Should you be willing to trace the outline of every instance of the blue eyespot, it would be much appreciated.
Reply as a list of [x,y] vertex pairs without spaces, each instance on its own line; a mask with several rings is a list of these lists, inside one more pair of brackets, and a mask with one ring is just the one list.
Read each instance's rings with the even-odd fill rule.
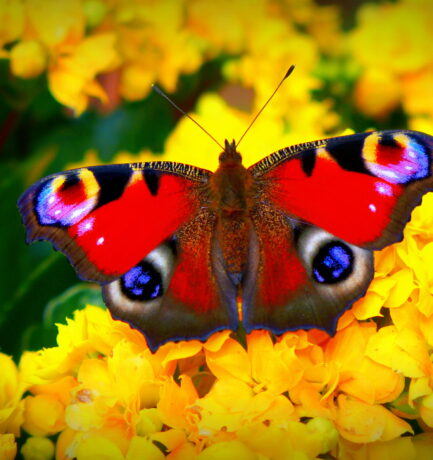
[[348,278],[352,272],[353,268],[354,255],[350,247],[342,242],[332,241],[322,246],[314,258],[312,266],[313,270],[313,276],[316,281],[323,284],[330,284],[342,281]]
[[130,270],[121,278],[121,288],[123,293],[132,300],[148,301],[156,298],[162,296],[163,292],[162,278],[160,273],[150,262],[144,261]]

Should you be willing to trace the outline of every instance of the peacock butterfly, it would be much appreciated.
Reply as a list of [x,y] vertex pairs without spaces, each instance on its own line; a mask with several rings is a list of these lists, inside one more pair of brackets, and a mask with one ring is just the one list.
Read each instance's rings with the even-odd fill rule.
[[419,204],[422,195],[433,188],[432,167],[433,137],[414,131],[396,130],[349,135],[290,146],[273,153],[247,169],[243,165],[236,143],[226,141],[215,173],[189,165],[162,161],[81,168],[48,176],[32,186],[23,194],[18,203],[27,231],[27,241],[48,240],[67,256],[81,278],[101,284],[105,301],[113,316],[127,322],[144,334],[152,351],[167,341],[195,339],[204,340],[216,331],[227,328],[235,330],[239,323],[237,296],[242,298],[242,323],[247,332],[263,328],[279,334],[289,330],[318,328],[335,334],[337,319],[355,300],[364,294],[373,276],[373,252],[402,238],[402,232],[413,208]]

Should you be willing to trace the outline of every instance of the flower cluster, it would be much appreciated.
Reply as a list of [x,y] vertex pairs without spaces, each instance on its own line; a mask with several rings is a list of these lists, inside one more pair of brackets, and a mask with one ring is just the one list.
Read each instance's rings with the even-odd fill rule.
[[[223,70],[227,82],[254,89],[255,97],[254,105],[259,105],[270,93],[283,70],[291,63],[297,63],[299,76],[280,92],[280,103],[269,110],[269,116],[273,114],[289,122],[294,133],[301,139],[332,129],[339,120],[327,101],[319,103],[311,99],[311,90],[320,89],[322,82],[313,73],[319,74],[323,57],[350,58],[352,66],[359,75],[354,90],[354,100],[357,108],[366,115],[378,119],[385,117],[401,104],[411,119],[412,128],[432,129],[431,83],[433,79],[433,56],[430,50],[433,14],[427,0],[402,0],[392,3],[362,5],[357,13],[357,25],[350,31],[342,31],[339,10],[334,6],[319,6],[312,0],[277,2],[272,0],[248,1],[240,0],[215,4],[209,0],[142,0],[70,0],[63,2],[52,0],[4,0],[0,6],[0,57],[9,59],[11,72],[20,78],[32,78],[46,71],[51,92],[56,99],[79,114],[87,108],[91,98],[96,98],[108,107],[118,104],[120,98],[132,101],[147,97],[152,82],[159,82],[167,91],[174,91],[180,75],[193,73],[205,62],[222,54],[233,56]],[[237,100],[241,107],[245,101]]]
[[22,383],[16,366],[10,357],[0,353],[0,450],[0,457],[6,460],[15,458],[17,451],[15,439],[20,433],[20,427],[23,422],[23,402],[21,398],[23,391]]
[[349,48],[355,63],[363,69],[362,74],[356,84],[355,95],[356,106],[365,114],[379,119],[401,105],[410,119],[410,124],[413,129],[432,131],[433,102],[431,96],[430,86],[433,81],[433,55],[429,44],[433,36],[432,31],[433,12],[428,1],[418,0],[402,0],[393,4],[387,3],[378,5],[370,4],[363,5],[358,12],[358,26],[350,35]]
[[[312,101],[311,90],[320,86],[320,80],[310,75],[319,60],[321,50],[339,42],[338,11],[334,8],[317,6],[314,2],[307,0],[280,5],[268,0],[251,2],[239,0],[222,3],[188,0],[137,1],[123,0],[70,0],[63,2],[52,0],[5,0],[0,6],[0,57],[9,58],[11,72],[18,77],[30,79],[46,71],[50,90],[56,99],[79,115],[87,108],[91,99],[98,99],[108,107],[115,105],[121,98],[131,101],[142,99],[148,95],[152,82],[158,82],[168,91],[174,91],[180,74],[193,73],[206,61],[224,53],[239,57],[226,65],[225,74],[227,81],[255,90],[257,105],[267,97],[290,64],[296,62],[299,76],[291,85],[281,91],[279,105],[270,110],[293,123],[292,132],[296,133],[297,141],[309,136],[321,135],[323,130],[334,126],[339,117],[329,111],[329,105]],[[300,27],[305,28],[308,33],[300,33]]]
[[[9,356],[0,353],[0,458],[13,459],[19,450],[26,460],[134,459],[209,460],[224,459],[267,460],[333,458],[355,460],[387,458],[409,460],[433,457],[433,278],[433,197],[427,195],[406,226],[404,240],[375,254],[375,276],[366,295],[341,317],[334,338],[318,330],[289,332],[277,338],[262,330],[249,334],[243,347],[234,333],[217,332],[204,343],[197,341],[164,344],[155,354],[150,351],[143,336],[124,323],[112,319],[107,311],[90,305],[58,327],[57,346],[23,354],[17,367]],[[79,115],[94,105],[111,111],[124,101],[136,101],[147,97],[152,82],[159,82],[168,92],[175,91],[180,75],[195,73],[205,62],[223,57],[221,87],[198,98],[194,115],[217,139],[238,138],[291,63],[297,64],[296,75],[280,90],[277,103],[270,106],[241,145],[247,166],[280,147],[327,136],[341,129],[340,117],[329,100],[313,96],[323,89],[325,80],[332,81],[334,94],[339,94],[339,78],[354,81],[352,105],[367,118],[380,122],[401,106],[411,128],[433,133],[433,56],[431,52],[433,13],[428,0],[400,0],[390,3],[363,4],[358,10],[353,28],[344,30],[337,6],[320,6],[312,0],[221,0],[4,0],[0,2],[0,58],[7,59],[12,76],[29,79],[45,74],[53,97]],[[181,119],[166,141],[164,160],[185,162],[213,170],[217,167],[216,147],[189,120]],[[143,151],[139,156],[119,151],[116,162],[150,160],[153,152]],[[88,151],[84,164],[101,163],[96,151]]]

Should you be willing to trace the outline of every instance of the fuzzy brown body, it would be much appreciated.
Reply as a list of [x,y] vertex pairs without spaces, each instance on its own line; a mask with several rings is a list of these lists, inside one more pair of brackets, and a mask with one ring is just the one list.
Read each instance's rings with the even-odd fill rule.
[[226,140],[226,149],[220,156],[220,166],[211,177],[209,183],[211,194],[211,207],[217,217],[216,230],[216,237],[226,263],[227,270],[231,273],[240,273],[244,272],[247,259],[251,228],[250,211],[253,205],[255,191],[253,175],[242,164],[242,159],[235,146],[234,142],[230,145]]

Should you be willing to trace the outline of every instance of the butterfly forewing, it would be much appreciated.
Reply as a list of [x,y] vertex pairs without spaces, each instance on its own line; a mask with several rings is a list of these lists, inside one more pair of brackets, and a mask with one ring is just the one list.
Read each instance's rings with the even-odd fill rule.
[[290,147],[276,152],[250,168],[251,172],[262,185],[259,199],[269,201],[288,215],[317,226],[352,244],[373,249],[379,249],[398,240],[414,206],[418,204],[422,194],[433,188],[433,181],[431,173],[433,138],[421,133],[409,131],[384,131],[344,136]]

